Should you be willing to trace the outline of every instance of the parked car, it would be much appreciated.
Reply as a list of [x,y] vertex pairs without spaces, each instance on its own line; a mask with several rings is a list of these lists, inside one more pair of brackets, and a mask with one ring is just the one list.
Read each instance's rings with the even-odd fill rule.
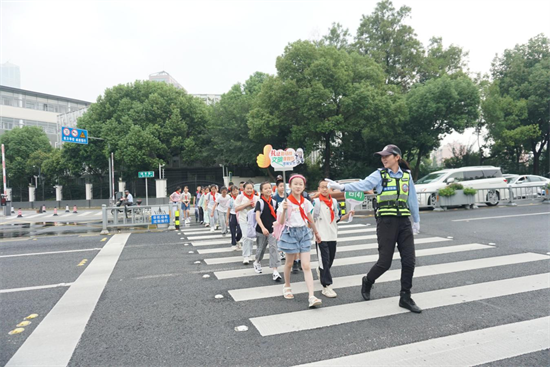
[[535,175],[516,175],[508,180],[508,187],[512,188],[514,199],[534,197],[545,195],[546,191],[545,192],[544,186],[548,184],[550,180],[544,177]]
[[499,167],[489,166],[471,166],[452,169],[446,169],[430,173],[415,182],[416,189],[420,206],[435,206],[437,194],[437,190],[441,189],[454,182],[460,182],[463,186],[480,190],[483,189],[488,189],[487,191],[483,190],[476,195],[476,202],[483,202],[490,206],[497,205],[501,199],[508,199],[507,181],[503,176]]

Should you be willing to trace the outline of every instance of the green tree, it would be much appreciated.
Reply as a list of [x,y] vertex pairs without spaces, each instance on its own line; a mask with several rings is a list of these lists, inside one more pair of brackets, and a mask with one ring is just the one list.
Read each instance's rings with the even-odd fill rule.
[[47,136],[43,130],[37,127],[32,127],[26,126],[21,128],[15,128],[4,133],[0,138],[0,144],[5,144],[6,170],[7,176],[10,186],[19,189],[19,196],[22,196],[23,189],[27,187],[30,182],[33,175],[38,175],[39,171],[37,167],[41,167],[41,160],[37,158],[53,151]]
[[256,97],[260,91],[264,82],[268,79],[268,75],[260,72],[256,72],[243,84],[237,83],[226,93],[222,95],[221,100],[213,106],[212,113],[212,117],[208,124],[207,132],[211,141],[209,152],[212,156],[212,161],[227,165],[254,166],[256,159],[256,154],[260,153],[265,143],[270,143],[265,139],[254,139],[250,137],[250,129],[248,125],[248,115],[252,108]]
[[332,46],[317,45],[307,41],[297,41],[287,46],[283,55],[277,58],[276,66],[278,73],[276,77],[270,77],[264,82],[255,107],[249,114],[250,137],[263,139],[273,137],[280,140],[285,139],[287,145],[295,148],[302,147],[308,152],[319,151],[323,174],[328,178],[331,172],[331,163],[339,146],[344,133],[358,133],[366,126],[366,119],[377,113],[369,111],[385,93],[384,74],[380,67],[369,57],[364,57],[355,52],[349,53]]
[[549,126],[550,122],[550,40],[545,36],[541,34],[529,40],[527,44],[517,45],[512,49],[506,49],[502,55],[496,57],[493,62],[491,71],[494,82],[483,105],[484,116],[490,136],[494,142],[495,151],[507,151],[516,161],[519,166],[519,160],[524,151],[533,153],[533,174],[539,174],[539,161],[542,153],[547,149],[550,138]]
[[373,13],[367,16],[363,15],[356,34],[354,46],[361,53],[371,57],[382,66],[386,74],[387,83],[401,86],[403,90],[408,90],[413,83],[417,81],[417,75],[422,64],[423,52],[423,47],[411,26],[405,24],[404,21],[410,17],[411,7],[403,6],[396,10],[391,1],[385,0],[378,3]]
[[351,35],[348,29],[343,27],[340,23],[333,23],[331,27],[328,31],[328,34],[324,35],[318,45],[333,46],[340,50],[350,50],[351,46],[350,39],[351,41]]
[[179,155],[183,163],[194,163],[205,156],[197,139],[201,139],[209,118],[210,111],[203,101],[185,93],[168,84],[148,81],[137,81],[132,84],[120,85],[107,89],[78,121],[78,127],[87,129],[90,136],[100,138],[104,140],[91,140],[88,146],[67,146],[66,156],[70,166],[78,171],[104,176],[108,167],[108,157],[110,152],[114,152],[117,167],[122,167],[124,179],[136,179],[138,171],[155,169],[159,163],[164,163]]
[[409,116],[408,123],[404,125],[404,134],[415,142],[415,158],[414,177],[417,178],[422,157],[438,147],[443,136],[454,131],[463,132],[465,128],[474,126],[479,114],[479,91],[475,84],[466,76],[460,76],[452,78],[448,76],[429,80],[424,84],[416,84],[406,96]]

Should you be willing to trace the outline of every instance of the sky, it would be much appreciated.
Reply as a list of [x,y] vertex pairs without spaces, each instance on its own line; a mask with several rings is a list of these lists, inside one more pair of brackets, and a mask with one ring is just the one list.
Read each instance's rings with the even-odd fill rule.
[[[339,22],[354,35],[363,15],[369,15],[378,1],[325,0],[255,1],[87,1],[83,0],[61,1],[0,1],[0,62],[9,62],[20,66],[22,89],[35,91],[93,102],[108,88],[118,84],[147,79],[149,74],[165,70],[169,73],[191,94],[224,94],[236,83],[243,82],[256,71],[274,74],[276,57],[282,54],[286,45],[297,40],[316,40],[326,33],[333,22]],[[406,5],[412,8],[412,16],[406,22],[414,28],[421,42],[426,45],[432,36],[442,37],[444,45],[456,44],[469,52],[469,68],[472,73],[488,73],[494,56],[541,33],[550,36],[550,1],[528,0],[517,1],[495,0],[393,0],[395,8]]]

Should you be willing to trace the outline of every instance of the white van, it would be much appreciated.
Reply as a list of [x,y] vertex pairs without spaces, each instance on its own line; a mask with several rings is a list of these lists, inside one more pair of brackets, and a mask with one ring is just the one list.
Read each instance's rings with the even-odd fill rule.
[[[453,169],[445,169],[431,173],[419,179],[415,184],[416,189],[420,206],[434,206],[436,199],[436,191],[442,188],[453,182],[461,183],[464,187],[468,187],[476,189],[492,189],[488,191],[480,192],[476,195],[476,202],[483,202],[490,206],[497,205],[500,200],[508,198],[507,181],[503,176],[499,167],[489,166],[472,166]],[[421,194],[424,192],[433,194]]]

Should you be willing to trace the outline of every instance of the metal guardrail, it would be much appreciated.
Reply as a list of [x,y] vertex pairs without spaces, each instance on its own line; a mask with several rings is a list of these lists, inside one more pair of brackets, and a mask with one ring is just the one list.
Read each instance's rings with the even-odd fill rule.
[[[482,188],[478,189],[475,195],[474,204],[471,205],[471,208],[477,208],[476,203],[485,203],[490,202],[502,204],[509,206],[516,206],[518,202],[524,202],[528,201],[537,202],[541,201],[550,204],[550,191],[544,183],[543,185],[526,187],[512,187]],[[446,208],[441,206],[438,191],[424,192],[417,192],[417,195],[420,208],[432,208],[442,210]],[[374,207],[373,202],[377,195],[365,195],[365,198],[360,207],[356,207],[355,210],[370,211],[374,211]]]
[[152,223],[152,216],[154,215],[169,214],[170,220],[168,224],[168,229],[175,229],[174,223],[175,211],[179,205],[171,203],[172,204],[166,204],[146,206],[141,205],[133,206],[110,206],[102,205],[102,229],[101,234],[108,234],[108,228],[134,227],[154,225],[160,226]]

